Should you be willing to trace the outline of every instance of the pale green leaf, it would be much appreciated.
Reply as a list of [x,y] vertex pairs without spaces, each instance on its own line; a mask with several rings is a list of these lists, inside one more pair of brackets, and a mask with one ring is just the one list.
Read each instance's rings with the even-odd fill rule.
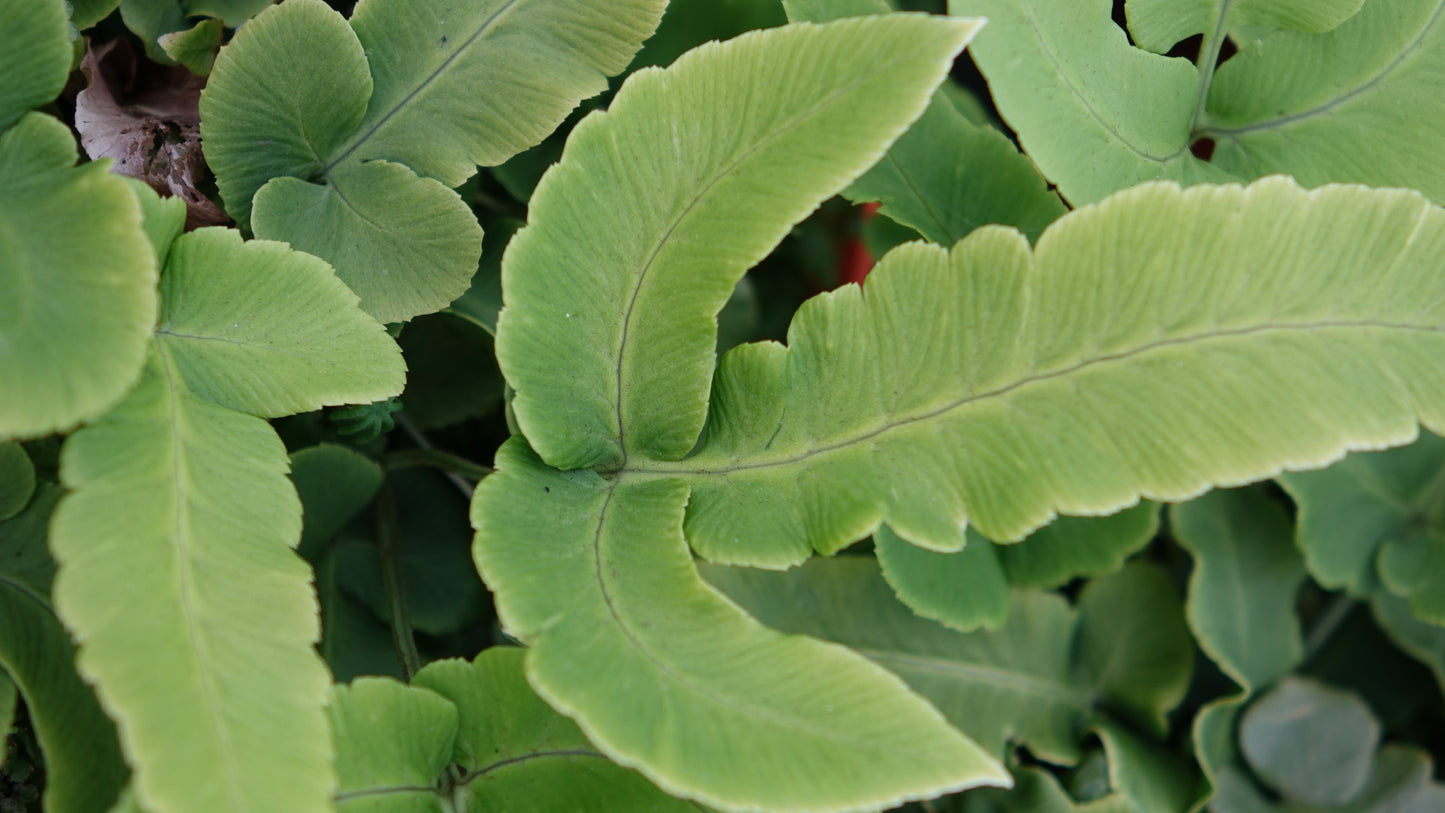
[[1209,92],[1207,114],[1198,133],[1215,141],[1212,161],[1223,169],[1249,178],[1269,173],[1290,173],[1306,186],[1340,182],[1417,188],[1437,202],[1445,202],[1445,166],[1439,159],[1439,128],[1445,121],[1445,95],[1435,92],[1445,71],[1445,6],[1438,0],[1371,0],[1355,15],[1328,34],[1277,33],[1242,51],[1220,67]]
[[981,627],[995,629],[1004,623],[1008,613],[1010,593],[1009,585],[992,543],[971,532],[963,549],[956,552],[937,552],[907,543],[883,525],[874,534],[875,551],[885,578],[901,600],[922,617],[938,621],[951,628],[965,632]]
[[1116,573],[1090,581],[1080,593],[1077,604],[1080,620],[1075,645],[1079,666],[1103,701],[1152,735],[1163,738],[1169,727],[1164,716],[1184,699],[1193,671],[1194,642],[1185,624],[1182,603],[1168,575],[1156,567],[1137,560]]
[[185,0],[187,10],[192,16],[205,15],[221,20],[227,27],[234,28],[238,27],[273,3],[275,0]]
[[922,243],[899,248],[883,259],[862,289],[850,285],[803,304],[790,328],[789,345],[744,346],[722,357],[705,442],[688,460],[628,464],[630,477],[683,477],[692,485],[686,529],[695,550],[708,559],[783,567],[815,551],[833,552],[885,522],[903,538],[940,550],[954,544],[965,519],[993,540],[1017,539],[1058,513],[1106,515],[1139,499],[1181,500],[1217,484],[1236,484],[1331,462],[1349,448],[1376,448],[1413,439],[1418,421],[1445,429],[1445,384],[1436,371],[1445,314],[1445,278],[1435,271],[1445,251],[1445,214],[1414,193],[1334,186],[1306,193],[1287,179],[1268,179],[1246,188],[1145,185],[1064,217],[1044,233],[1034,253],[1016,231],[983,228],[948,252]]
[[1125,7],[1131,38],[1139,46],[1161,54],[1167,52],[1177,43],[1194,34],[1204,34],[1218,43],[1224,35],[1243,27],[1261,27],[1319,33],[1333,29],[1359,11],[1365,0],[1128,0]]
[[0,442],[0,521],[8,520],[21,512],[34,494],[36,485],[35,468],[23,446],[15,442]]
[[1370,454],[1354,454],[1324,471],[1287,474],[1280,480],[1299,506],[1298,544],[1314,579],[1328,587],[1346,589],[1357,596],[1368,596],[1381,586],[1411,602],[1411,609],[1424,620],[1445,625],[1445,491],[1445,439],[1426,433],[1408,447]]
[[175,64],[157,42],[161,36],[184,29],[187,15],[181,0],[120,0],[121,17],[126,26],[141,41],[148,59],[163,65]]
[[950,0],[950,13],[988,17],[988,23],[969,51],[986,78],[996,106],[1032,160],[1067,200],[1076,206],[1096,201],[1118,190],[1147,180],[1168,179],[1186,183],[1229,181],[1234,177],[1194,157],[1189,149],[1199,83],[1198,71],[1184,59],[1170,59],[1133,47],[1110,16],[1111,0]]
[[250,226],[253,195],[271,179],[279,177],[312,178],[324,168],[327,157],[354,131],[364,116],[374,85],[360,44],[343,17],[318,0],[291,0],[258,13],[219,54],[200,100],[201,130],[207,158],[228,211],[242,226]]
[[336,799],[338,813],[442,813],[442,797],[436,790],[452,755],[460,721],[457,706],[433,692],[384,678],[359,678],[349,686],[337,685],[328,710],[332,736],[335,745],[338,780]]
[[1357,695],[1301,677],[1290,677],[1253,703],[1243,715],[1239,727],[1241,751],[1261,780],[1286,798],[1324,806],[1344,805],[1354,799],[1365,786],[1380,737],[1380,726],[1367,705]]
[[118,408],[68,438],[62,457],[62,477],[70,491],[52,522],[51,546],[60,567],[53,592],[58,610],[81,644],[78,663],[118,723],[140,804],[153,811],[318,811],[328,809],[333,780],[323,706],[329,691],[329,674],[311,647],[318,633],[309,569],[291,550],[301,535],[300,504],[286,475],[287,457],[280,441],[266,422],[202,401],[184,387],[178,369],[154,361],[138,386]]
[[498,451],[497,472],[480,483],[473,504],[477,566],[494,592],[504,630],[532,645],[527,656],[528,680],[548,703],[574,719],[604,753],[624,765],[636,767],[665,790],[721,807],[838,810],[885,806],[976,785],[1008,782],[1007,773],[895,677],[840,647],[765,629],[699,579],[680,529],[687,488],[677,480],[638,483],[625,479],[606,480],[591,471],[561,472],[547,467],[516,437]]
[[[139,376],[156,316],[156,261],[142,226],[140,207],[124,180],[107,172],[104,162],[75,168],[76,146],[67,127],[49,116],[29,114],[0,137],[0,260],[0,372],[0,438],[42,436],[96,417],[120,399]],[[23,4],[27,10],[50,3]]]
[[427,688],[454,703],[460,715],[460,729],[451,758],[462,772],[457,784],[464,785],[468,810],[476,812],[522,808],[539,813],[570,813],[581,810],[608,813],[697,811],[696,805],[665,795],[636,773],[609,762],[572,722],[547,706],[528,686],[523,671],[523,651],[515,648],[493,648],[480,653],[473,664],[455,660],[433,662],[417,674],[412,685]]
[[375,85],[364,119],[347,141],[329,154],[327,172],[345,161],[383,159],[404,164],[453,188],[475,172],[476,165],[493,166],[545,138],[580,101],[606,89],[606,78],[623,70],[657,25],[666,6],[665,0],[566,0],[450,0],[422,3],[399,0],[370,0],[359,4],[350,22],[367,55]]
[[399,350],[381,325],[358,309],[355,298],[323,261],[278,243],[256,240],[243,242],[237,231],[211,228],[188,233],[175,241],[161,283],[163,303],[157,338],[161,354],[172,361],[190,389],[206,400],[259,417],[277,417],[341,403],[366,403],[398,394],[404,385],[404,367]]
[[1104,517],[1060,517],[1034,532],[1018,543],[997,546],[996,552],[1011,584],[1022,587],[1057,587],[1075,578],[1103,576],[1118,570],[1127,558],[1147,545],[1158,530],[1159,505],[1145,500],[1138,505]]
[[439,309],[465,292],[477,265],[483,234],[469,207],[457,194],[435,180],[419,177],[403,165],[375,160],[365,164],[348,164],[330,172],[330,184],[320,185],[289,177],[274,178],[257,192],[252,223],[257,237],[288,242],[297,249],[325,258],[361,300],[362,307],[379,321],[394,322]]
[[65,3],[60,0],[0,0],[0,18],[6,22],[0,32],[0,75],[6,78],[0,86],[0,132],[9,127],[28,111],[52,101],[62,90],[70,70],[72,51],[68,34]]
[[199,76],[207,76],[223,39],[224,23],[216,19],[204,19],[188,29],[161,35],[158,39],[158,44],[169,58],[183,65],[190,71]]
[[881,577],[877,565],[866,557],[843,556],[831,559],[815,559],[798,568],[779,573],[732,567],[704,566],[705,577],[769,627],[838,642],[888,668],[936,705],[953,724],[1001,760],[1010,743],[1027,746],[1036,757],[1060,764],[1073,764],[1081,757],[1079,743],[1098,699],[1071,661],[1078,617],[1060,596],[1034,591],[1015,591],[1007,621],[999,630],[962,634],[919,617],[899,601]]
[[140,204],[142,223],[157,260],[157,268],[164,268],[169,256],[170,249],[175,240],[183,231],[188,210],[184,200],[174,196],[163,198],[145,182],[136,178],[122,176]]
[[513,405],[519,424],[546,461],[564,468],[619,464],[633,454],[675,460],[693,447],[705,418],[708,380],[715,361],[715,317],[741,276],[822,200],[838,191],[875,160],[921,109],[978,23],[915,15],[894,15],[765,30],[691,51],[668,69],[633,73],[606,113],[593,113],[573,130],[561,161],[543,179],[530,202],[530,224],[512,240],[502,267],[506,305],[499,319],[497,353],[503,372],[518,392]]
[[[47,523],[62,491],[56,486],[44,486],[23,513],[0,524],[0,668],[14,683],[10,689],[12,698],[16,685],[24,695],[28,712],[44,754],[47,778],[44,806],[50,813],[99,813],[109,807],[126,781],[127,771],[117,743],[114,725],[101,709],[92,690],[78,675],[73,664],[75,649],[49,604],[49,577],[51,570],[45,539]],[[8,722],[0,731],[0,741],[9,729]]]
[[330,444],[322,444],[292,453],[290,475],[302,504],[304,521],[301,541],[297,549],[308,558],[319,558],[329,543],[349,521],[369,505],[382,485],[383,477],[381,467],[369,458],[347,447]]

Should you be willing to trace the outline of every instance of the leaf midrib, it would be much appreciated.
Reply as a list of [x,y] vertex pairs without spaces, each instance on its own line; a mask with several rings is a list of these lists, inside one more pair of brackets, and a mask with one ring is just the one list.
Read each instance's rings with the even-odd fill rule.
[[1445,0],[1440,0],[1435,10],[1418,35],[1390,64],[1359,86],[1309,110],[1237,127],[1206,127],[1199,130],[1196,136],[1237,138],[1241,134],[1278,128],[1326,114],[1335,108],[1366,92],[1382,81],[1418,50],[1421,44],[1431,33],[1445,11]]
[[1287,324],[1262,324],[1231,330],[1220,330],[1146,343],[1125,351],[1086,359],[1056,370],[1031,375],[982,393],[970,394],[918,414],[860,430],[849,437],[818,445],[799,453],[769,458],[762,455],[723,465],[709,465],[708,459],[702,456],[675,461],[648,461],[647,465],[623,468],[618,475],[639,479],[650,479],[658,476],[695,478],[727,475],[738,472],[788,466],[876,439],[890,432],[946,416],[950,413],[992,399],[1005,397],[1031,385],[1060,380],[1092,367],[1129,360],[1160,349],[1268,333],[1313,332],[1338,329],[1395,330],[1445,334],[1445,329],[1419,325],[1360,320],[1332,322],[1303,322]]
[[177,603],[185,619],[185,629],[191,652],[200,672],[198,682],[212,723],[210,727],[221,746],[221,759],[225,762],[224,779],[235,811],[248,810],[243,789],[245,774],[236,762],[236,752],[229,727],[218,700],[219,688],[215,685],[214,672],[208,663],[209,655],[204,639],[198,632],[199,623],[193,615],[195,596],[190,577],[191,559],[187,537],[188,517],[186,489],[187,457],[182,436],[182,390],[184,383],[171,355],[166,353],[160,366],[165,377],[172,442],[172,461],[176,506],[174,543],[179,565],[176,569],[181,600]]
[[357,134],[337,156],[322,167],[317,176],[329,179],[330,172],[365,144],[383,127],[437,80],[467,51],[490,31],[498,21],[514,8],[522,0],[508,0],[505,4],[484,21],[481,26],[431,73],[401,99],[369,128]]

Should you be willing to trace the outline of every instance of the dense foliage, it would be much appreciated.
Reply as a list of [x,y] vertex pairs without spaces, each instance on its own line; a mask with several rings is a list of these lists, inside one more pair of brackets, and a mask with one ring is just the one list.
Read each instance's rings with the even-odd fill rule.
[[0,541],[0,810],[103,811],[861,810],[1412,813],[1445,809],[1434,761],[1445,749],[1445,210],[1444,1],[1427,0],[959,0],[891,5],[881,0],[72,0],[0,0]]

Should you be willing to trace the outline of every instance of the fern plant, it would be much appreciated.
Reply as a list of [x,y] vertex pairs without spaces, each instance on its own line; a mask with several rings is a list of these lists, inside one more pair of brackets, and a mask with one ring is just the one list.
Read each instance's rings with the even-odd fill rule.
[[[711,9],[735,30],[688,31],[707,4],[573,0],[361,1],[348,19],[323,2],[74,2],[2,0],[0,98],[0,277],[15,294],[0,310],[0,717],[42,749],[46,811],[874,810],[912,802],[958,811],[1429,810],[1443,804],[1426,749],[1387,697],[1437,697],[1445,682],[1438,438],[1306,471],[1445,429],[1440,337],[1445,329],[1445,215],[1433,155],[1440,5],[1422,0],[1128,0],[1120,30],[1103,0],[953,0],[952,15],[899,13],[879,0],[760,0]],[[66,37],[115,13],[151,58],[210,74],[198,107],[207,160],[236,228],[183,231],[185,205],[78,158],[55,101],[79,52]],[[748,341],[721,353],[720,323],[758,306],[752,267],[819,251],[809,238],[838,196],[881,205],[864,236],[887,251],[865,281],[808,298],[778,341]],[[1358,661],[1360,640],[1430,668],[1385,692],[1328,664],[1332,646]],[[947,77],[967,45],[1022,153],[979,101]],[[625,69],[662,21],[639,61],[688,50],[665,68],[637,68],[588,115],[568,114]],[[795,23],[690,47],[782,16]],[[1196,62],[1161,56],[1196,35]],[[1284,487],[1210,492],[1278,476]]]

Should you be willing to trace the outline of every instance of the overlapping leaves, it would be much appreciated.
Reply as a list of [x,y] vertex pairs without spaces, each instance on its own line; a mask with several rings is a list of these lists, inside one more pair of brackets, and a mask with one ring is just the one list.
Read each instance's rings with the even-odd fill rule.
[[[991,23],[972,50],[1000,111],[1040,169],[1075,204],[1092,202],[1114,191],[1148,179],[1173,179],[1186,184],[1289,172],[1309,187],[1339,181],[1417,188],[1438,202],[1445,199],[1445,177],[1438,169],[1434,133],[1445,114],[1439,94],[1431,93],[1445,64],[1445,36],[1439,0],[1343,0],[1325,3],[1132,0],[1130,18],[1136,38],[1149,48],[1168,50],[1167,40],[1202,31],[1207,33],[1199,68],[1131,46],[1111,19],[1109,0],[951,0],[952,13],[988,16]],[[1254,42],[1214,72],[1224,33],[1247,24],[1287,28]],[[1213,157],[1204,162],[1190,152],[1196,146]]]
[[201,104],[207,155],[230,213],[260,236],[281,240],[328,259],[378,320],[397,321],[440,309],[466,290],[480,254],[481,233],[467,205],[452,190],[483,165],[496,164],[545,137],[578,101],[603,89],[606,77],[621,70],[655,26],[666,3],[659,0],[617,2],[518,0],[414,4],[398,0],[365,0],[349,22],[318,0],[290,0],[252,19],[219,57]]
[[[288,461],[280,441],[262,417],[339,402],[375,400],[398,392],[403,378],[399,350],[323,262],[280,245],[242,241],[235,232],[207,228],[170,241],[175,231],[157,227],[158,253],[167,258],[161,284],[162,314],[142,381],[117,407],[70,437],[61,456],[61,476],[71,491],[57,510],[49,542],[60,565],[54,592],[60,615],[81,642],[78,662],[117,721],[134,776],[135,801],[149,811],[325,810],[333,784],[323,711],[329,677],[311,647],[318,633],[309,569],[291,552],[300,536],[300,506],[286,473]],[[147,211],[178,230],[183,208],[176,200],[158,201],[148,190]]]

